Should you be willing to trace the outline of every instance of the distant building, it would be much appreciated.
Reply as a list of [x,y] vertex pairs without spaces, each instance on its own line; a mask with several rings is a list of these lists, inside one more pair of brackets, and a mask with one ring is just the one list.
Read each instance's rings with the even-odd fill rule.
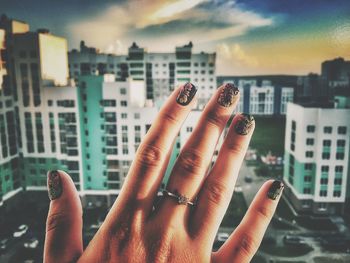
[[273,83],[292,83],[295,77],[287,76],[287,80],[282,76],[267,77],[267,79],[262,78],[265,76],[245,77],[217,77],[218,87],[224,83],[231,82],[237,84],[240,91],[240,99],[236,111],[256,115],[285,115],[286,111],[286,103],[294,101],[294,93],[295,89],[294,86],[290,87],[280,86],[276,84],[273,87]]
[[285,193],[293,206],[299,213],[324,214],[344,214],[345,200],[350,197],[350,191],[348,181],[350,177],[349,156],[350,109],[342,108],[335,108],[330,105],[307,105],[303,106],[291,103],[287,106],[286,123],[285,146],[284,171],[284,181],[286,185]]
[[215,67],[216,53],[192,53],[192,43],[176,48],[174,53],[149,53],[143,48],[134,43],[129,47],[127,55],[118,55],[101,53],[94,48],[88,48],[82,40],[80,47],[80,51],[75,50],[69,51],[69,62],[70,76],[76,78],[81,75],[95,75],[114,74],[117,81],[124,81],[129,77],[135,80],[143,80],[146,84],[146,93],[147,99],[160,100],[164,100],[175,87],[186,82],[192,82],[199,88],[198,97],[198,105],[202,108],[216,89],[216,72]]
[[338,94],[339,92],[346,93],[346,95],[350,95],[350,61],[346,61],[342,58],[337,58],[332,60],[324,61],[321,66],[321,74],[322,80],[329,89],[331,90],[332,94]]

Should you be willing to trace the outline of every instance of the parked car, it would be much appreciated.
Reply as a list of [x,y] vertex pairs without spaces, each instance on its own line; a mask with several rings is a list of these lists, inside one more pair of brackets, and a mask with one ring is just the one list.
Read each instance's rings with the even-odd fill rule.
[[0,240],[0,253],[6,251],[8,247],[9,243],[9,239],[5,238],[5,239]]
[[306,244],[306,242],[302,237],[296,236],[291,236],[287,235],[285,236],[284,236],[283,240],[284,244],[289,245],[297,245]]
[[32,238],[30,239],[25,242],[24,242],[23,246],[26,248],[33,249],[37,248],[39,244],[39,240],[36,238]]
[[21,237],[26,234],[28,230],[28,226],[24,224],[22,225],[20,225],[16,231],[16,232],[13,233],[13,237],[19,238],[20,237]]

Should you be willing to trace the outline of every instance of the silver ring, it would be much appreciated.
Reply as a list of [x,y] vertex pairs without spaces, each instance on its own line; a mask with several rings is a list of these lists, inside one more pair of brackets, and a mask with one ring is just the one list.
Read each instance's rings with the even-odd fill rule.
[[189,205],[194,206],[195,204],[194,202],[190,201],[191,200],[187,197],[183,195],[175,193],[173,193],[167,190],[163,190],[163,196],[166,196],[170,197],[174,199],[176,199],[177,203],[181,205]]

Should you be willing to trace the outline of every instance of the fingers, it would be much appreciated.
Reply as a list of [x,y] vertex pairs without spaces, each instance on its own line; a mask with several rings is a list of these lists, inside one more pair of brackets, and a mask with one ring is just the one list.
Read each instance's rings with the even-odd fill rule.
[[48,187],[49,197],[51,200],[46,226],[46,233],[44,251],[44,262],[74,262],[81,254],[83,250],[82,239],[82,209],[80,200],[74,184],[69,175],[62,171],[50,171],[48,174]]
[[231,199],[238,174],[240,168],[250,141],[255,125],[254,119],[252,116],[245,114],[238,114],[233,119],[226,137],[223,143],[216,161],[212,169],[206,179],[199,194],[193,217],[190,225],[193,230],[194,235],[202,235],[207,239],[209,238],[210,245],[214,239],[221,222]]
[[240,225],[236,229],[230,237],[215,255],[216,262],[240,262],[244,263],[250,261],[259,247],[268,226],[272,218],[284,187],[283,183],[280,181],[274,181],[270,180],[263,185],[254,199]]
[[[219,88],[206,106],[196,127],[186,144],[184,146],[175,164],[168,183],[167,188],[170,192],[180,194],[192,198],[196,195],[204,178],[216,146],[218,140],[221,134],[239,99],[239,93],[237,87],[231,84],[225,84]],[[165,198],[162,209],[167,210],[171,207],[173,209],[181,209],[187,212],[186,206],[180,206],[171,198]],[[175,214],[179,216],[184,214],[176,212]]]
[[[156,195],[163,176],[162,171],[164,171],[164,164],[171,149],[172,144],[180,129],[182,124],[193,106],[196,87],[190,83],[186,83],[175,90],[171,95],[160,111],[156,119],[138,149],[119,197],[116,204],[135,200],[142,201],[142,206],[147,210],[151,210],[153,203],[153,199]],[[112,210],[118,209],[115,206]]]

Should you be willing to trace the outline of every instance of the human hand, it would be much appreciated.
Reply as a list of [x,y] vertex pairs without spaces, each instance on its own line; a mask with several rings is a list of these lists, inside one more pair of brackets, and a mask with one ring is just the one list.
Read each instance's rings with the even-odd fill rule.
[[[182,124],[195,102],[196,87],[188,83],[174,91],[160,111],[155,121],[139,147],[119,196],[109,212],[99,230],[84,251],[82,243],[82,209],[78,194],[69,175],[62,171],[49,172],[48,179],[49,194],[51,201],[47,222],[44,255],[44,262],[150,262],[249,262],[257,250],[278,203],[284,185],[279,181],[267,181],[260,189],[242,221],[222,247],[216,252],[212,252],[212,246],[217,232],[231,199],[239,170],[255,126],[254,119],[249,115],[237,114],[233,119],[214,166],[208,170],[218,140],[239,99],[238,89],[230,84],[223,85],[215,93],[206,106],[196,127],[178,157],[171,174],[166,188],[169,194],[164,195],[155,207],[155,202],[168,162],[173,144]],[[195,205],[185,203],[192,200]]]

